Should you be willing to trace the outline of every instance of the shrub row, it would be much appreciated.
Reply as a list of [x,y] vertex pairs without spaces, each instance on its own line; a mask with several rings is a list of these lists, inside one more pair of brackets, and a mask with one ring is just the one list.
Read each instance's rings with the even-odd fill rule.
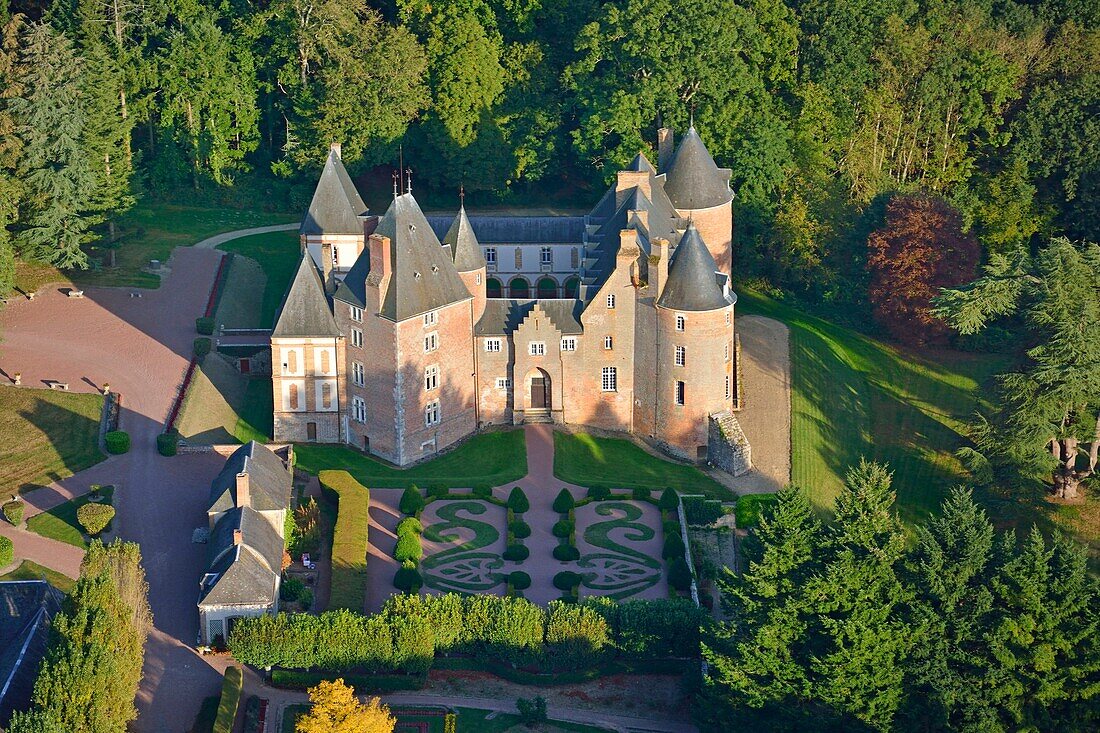
[[[428,680],[424,675],[382,675],[343,673],[342,678],[360,694],[377,694],[422,689]],[[274,686],[285,689],[304,690],[316,686],[320,681],[332,680],[333,674],[324,672],[283,669],[274,669],[271,674],[271,681]]]
[[225,672],[221,695],[213,728],[213,733],[232,733],[242,692],[243,676],[241,667],[231,666]]
[[320,472],[319,479],[324,497],[337,504],[338,509],[332,545],[330,607],[339,608],[363,609],[367,582],[366,559],[368,550],[369,490],[357,481],[346,471],[325,470]]
[[14,549],[12,540],[5,536],[0,535],[0,568],[2,568],[12,564],[14,557]]
[[[423,585],[423,580],[418,568],[419,564],[423,558],[422,532],[423,528],[420,520],[415,516],[407,516],[399,522],[396,529],[396,544],[394,552],[394,556],[400,566],[394,577],[394,585],[400,590],[407,592],[418,592]],[[418,489],[415,494],[419,497]]]

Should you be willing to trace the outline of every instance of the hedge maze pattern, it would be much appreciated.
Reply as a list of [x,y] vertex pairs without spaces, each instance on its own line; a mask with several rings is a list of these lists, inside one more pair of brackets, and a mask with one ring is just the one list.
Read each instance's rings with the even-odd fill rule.
[[506,581],[505,562],[500,554],[483,550],[500,540],[500,530],[491,524],[472,518],[485,514],[488,508],[483,501],[459,501],[434,502],[439,520],[424,527],[424,539],[452,546],[425,557],[421,565],[425,585],[436,590],[471,593],[486,592]]
[[584,532],[584,538],[587,543],[604,551],[584,554],[577,563],[584,587],[617,600],[627,598],[653,586],[661,580],[661,563],[650,555],[620,542],[639,543],[650,541],[656,537],[656,531],[646,523],[639,521],[643,516],[643,510],[631,502],[620,501],[598,502],[594,509],[596,514],[610,519],[589,525]]

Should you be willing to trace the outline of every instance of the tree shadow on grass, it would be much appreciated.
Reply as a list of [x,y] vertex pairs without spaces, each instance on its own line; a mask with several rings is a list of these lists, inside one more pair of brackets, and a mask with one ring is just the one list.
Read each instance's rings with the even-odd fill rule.
[[[102,398],[95,395],[80,395],[48,391],[10,388],[1,399],[11,399],[30,404],[30,408],[17,408],[18,419],[11,422],[11,432],[0,430],[0,478],[9,472],[4,466],[14,467],[11,486],[4,481],[3,493],[26,492],[60,481],[105,459],[98,444]],[[64,402],[86,401],[96,404],[94,408],[83,414],[67,407]],[[44,434],[46,444],[42,445],[25,430],[29,424]],[[33,470],[35,475],[27,476],[27,472]]]

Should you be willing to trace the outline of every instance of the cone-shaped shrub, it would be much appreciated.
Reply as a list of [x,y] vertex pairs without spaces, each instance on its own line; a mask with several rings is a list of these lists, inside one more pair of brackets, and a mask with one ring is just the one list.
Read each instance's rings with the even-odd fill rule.
[[514,512],[518,514],[523,513],[529,510],[530,506],[528,498],[521,488],[517,486],[513,488],[508,499],[507,506]]
[[671,488],[667,488],[661,495],[658,505],[662,511],[674,511],[677,509],[679,501],[676,492]]
[[414,515],[420,512],[424,506],[424,499],[419,490],[415,485],[410,485],[403,492],[399,502],[399,508],[401,512],[410,515]]
[[553,510],[559,513],[565,514],[575,507],[575,500],[569,489],[563,488],[556,497],[553,503]]

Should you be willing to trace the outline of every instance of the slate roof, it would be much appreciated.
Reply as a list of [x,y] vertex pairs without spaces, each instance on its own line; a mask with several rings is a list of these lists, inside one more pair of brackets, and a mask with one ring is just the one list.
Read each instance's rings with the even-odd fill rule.
[[538,303],[560,332],[567,335],[584,333],[579,318],[580,302],[575,299],[541,299],[537,300],[487,299],[484,314],[475,326],[474,333],[478,336],[506,335],[514,331]]
[[[216,524],[208,544],[208,566],[200,590],[199,605],[269,605],[275,602],[275,588],[281,565],[284,541],[269,521],[250,507],[234,508],[222,516]],[[241,531],[241,544],[233,543],[236,529]]]
[[678,146],[667,170],[664,190],[678,210],[698,210],[720,205],[732,201],[733,193],[729,186],[730,170],[718,168],[695,128],[691,126]]
[[331,234],[363,234],[363,224],[359,217],[366,216],[368,210],[335,150],[330,150],[309,207],[303,219],[299,232],[306,235]]
[[[384,216],[379,221],[375,232],[391,240],[391,277],[382,301],[380,315],[392,321],[402,321],[472,297],[459,276],[446,247],[444,248],[410,192],[396,197]],[[369,246],[363,252],[345,276],[335,295],[335,299],[361,306],[365,303],[365,282],[370,273]]]
[[340,335],[319,275],[311,257],[308,253],[303,253],[298,269],[287,291],[275,319],[275,325],[271,334],[272,338],[295,337],[335,337]]
[[230,510],[237,507],[236,486],[236,475],[246,472],[249,476],[249,508],[259,511],[275,511],[286,508],[289,503],[293,479],[280,457],[264,445],[252,441],[238,449],[230,456],[222,470],[213,480],[210,487],[208,512],[216,513]]
[[486,267],[486,262],[479,244],[463,205],[442,240],[443,244],[450,247],[452,258],[457,272],[470,272]]
[[[585,216],[517,216],[473,215],[468,217],[476,238],[481,245],[504,244],[580,244],[583,240]],[[449,217],[432,215],[427,218],[437,236],[444,237],[452,221]]]
[[721,284],[726,280],[726,276],[717,272],[717,265],[694,225],[690,223],[670,261],[668,276],[657,305],[668,309],[687,311],[707,311],[725,307],[734,301],[727,298],[725,287]]
[[52,618],[60,611],[63,594],[43,580],[24,580],[20,581],[0,581],[0,726],[6,726],[13,712],[29,707],[34,684],[46,650]]

